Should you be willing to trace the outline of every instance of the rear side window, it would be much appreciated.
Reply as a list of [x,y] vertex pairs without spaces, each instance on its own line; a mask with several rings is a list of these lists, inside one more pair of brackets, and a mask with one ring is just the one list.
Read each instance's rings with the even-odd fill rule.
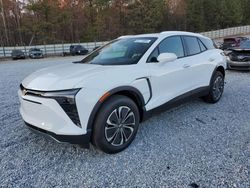
[[201,37],[199,38],[208,50],[211,49],[215,49],[215,47],[213,41],[210,39]]
[[159,51],[160,55],[162,53],[172,53],[177,54],[175,55],[179,58],[180,57],[184,57],[184,51],[181,38],[178,36],[172,36],[174,37],[169,37],[165,39],[160,43],[159,47]]
[[200,45],[198,42],[198,39],[195,37],[187,36],[182,37],[184,38],[185,43],[187,47],[187,51],[188,55],[193,55],[197,54],[201,52]]
[[198,42],[200,46],[201,51],[203,52],[207,50],[203,43],[198,39]]

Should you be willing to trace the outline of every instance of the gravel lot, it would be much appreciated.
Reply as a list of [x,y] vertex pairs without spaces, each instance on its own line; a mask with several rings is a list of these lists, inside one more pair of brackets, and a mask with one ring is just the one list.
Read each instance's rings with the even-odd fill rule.
[[137,137],[130,147],[123,152],[115,155],[105,154],[92,148],[88,150],[70,144],[60,144],[29,131],[25,126],[19,114],[19,104],[17,96],[17,92],[20,82],[29,74],[38,69],[61,63],[69,63],[74,60],[81,59],[81,57],[67,57],[63,58],[49,58],[41,60],[32,60],[0,62],[0,86],[1,90],[0,103],[0,187],[116,187],[162,187],[204,187],[208,188],[215,187],[240,187],[245,188],[250,187],[250,72],[242,72],[228,71],[224,95],[220,102],[213,105],[205,103],[199,99],[190,102],[154,117],[141,124]]

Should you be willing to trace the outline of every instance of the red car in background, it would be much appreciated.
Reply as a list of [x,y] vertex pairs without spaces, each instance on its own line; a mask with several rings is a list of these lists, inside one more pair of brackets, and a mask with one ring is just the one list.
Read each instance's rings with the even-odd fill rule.
[[246,37],[233,37],[229,38],[225,38],[222,46],[222,50],[226,50],[230,48],[238,47],[240,46],[242,42],[246,41],[248,38]]

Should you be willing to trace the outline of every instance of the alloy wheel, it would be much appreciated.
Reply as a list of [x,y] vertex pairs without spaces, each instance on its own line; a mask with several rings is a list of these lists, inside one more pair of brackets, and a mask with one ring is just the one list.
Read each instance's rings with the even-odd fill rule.
[[105,136],[106,140],[112,145],[115,146],[120,146],[126,143],[134,133],[135,127],[134,127],[136,122],[134,113],[129,107],[125,106],[120,106],[111,112],[107,119],[105,127]]
[[213,94],[214,100],[218,100],[221,96],[223,92],[224,86],[224,81],[222,77],[220,76],[218,76],[215,80],[213,86],[213,92],[212,90]]

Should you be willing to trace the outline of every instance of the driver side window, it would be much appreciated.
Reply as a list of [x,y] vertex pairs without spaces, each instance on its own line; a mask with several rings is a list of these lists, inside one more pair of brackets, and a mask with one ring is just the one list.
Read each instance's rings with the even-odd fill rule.
[[172,53],[176,54],[177,58],[184,57],[184,51],[181,38],[179,37],[181,36],[172,36],[174,37],[169,37],[165,39],[161,42],[159,46],[159,50],[160,54],[163,53]]
[[162,53],[174,53],[179,58],[184,57],[184,51],[181,38],[180,36],[173,36],[165,39],[158,45],[150,56],[149,55],[148,62],[158,62],[157,59],[158,56]]

